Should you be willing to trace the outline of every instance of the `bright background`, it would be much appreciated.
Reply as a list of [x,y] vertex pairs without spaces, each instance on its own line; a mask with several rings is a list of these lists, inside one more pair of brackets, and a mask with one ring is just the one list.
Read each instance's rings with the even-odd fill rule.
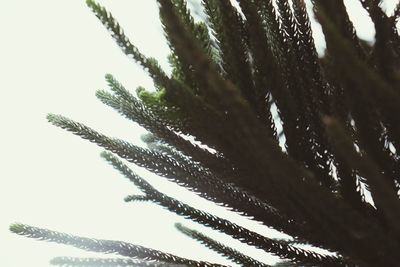
[[[133,90],[140,85],[151,88],[152,82],[143,71],[124,55],[98,20],[86,6],[84,0],[25,0],[0,0],[0,118],[1,122],[0,143],[0,265],[9,267],[30,266],[48,266],[49,259],[56,256],[76,256],[91,255],[69,247],[32,240],[9,233],[8,228],[11,223],[19,222],[90,237],[123,240],[173,253],[195,259],[201,259],[230,264],[215,253],[204,248],[199,244],[176,231],[173,225],[177,221],[207,232],[213,236],[243,250],[260,260],[275,261],[257,250],[251,249],[228,237],[212,232],[172,214],[155,205],[146,203],[123,203],[124,196],[137,192],[135,187],[104,162],[98,155],[102,150],[95,145],[51,125],[45,119],[47,112],[61,114],[86,124],[106,134],[122,138],[136,144],[141,144],[139,137],[144,131],[99,102],[94,96],[96,89],[106,89],[104,74],[111,73],[127,87]],[[165,67],[168,48],[163,37],[156,4],[154,0],[101,1],[121,24],[132,41],[144,54],[157,58]],[[199,208],[206,209],[232,220],[262,234],[271,234],[268,229],[200,199],[143,170],[137,169],[160,189]],[[365,13],[358,8],[358,0],[347,0],[348,6],[360,36],[365,39],[373,39],[373,27]],[[319,30],[315,28],[319,52],[323,51],[324,46]],[[391,10],[398,0],[391,0],[386,2]]]

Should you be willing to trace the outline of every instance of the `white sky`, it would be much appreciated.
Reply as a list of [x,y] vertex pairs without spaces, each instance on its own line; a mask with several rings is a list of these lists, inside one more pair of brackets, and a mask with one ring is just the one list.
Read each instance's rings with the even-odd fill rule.
[[[220,257],[175,230],[173,224],[178,221],[188,225],[192,224],[152,204],[125,204],[122,199],[127,195],[136,192],[133,186],[98,157],[101,148],[47,123],[45,116],[49,112],[63,115],[82,122],[104,133],[138,143],[142,130],[99,102],[94,96],[96,89],[106,89],[104,74],[112,73],[128,88],[133,90],[139,85],[151,87],[152,83],[145,73],[123,54],[97,19],[86,6],[84,0],[37,0],[33,1],[13,0],[0,0],[0,92],[1,146],[0,163],[0,253],[1,265],[9,267],[30,266],[48,266],[49,259],[56,256],[80,256],[82,251],[63,246],[36,241],[10,234],[7,227],[15,221],[86,236],[129,241],[196,259],[207,259],[229,264]],[[133,43],[139,47],[144,54],[158,58],[165,66],[168,49],[163,39],[154,0],[101,1],[116,17]],[[184,191],[163,183],[158,178],[146,173],[146,177],[171,194],[201,208],[205,207],[261,233],[267,233],[268,229],[217,208],[213,208],[205,202],[191,196]],[[359,10],[351,14],[357,17],[356,23],[360,36],[367,38],[373,36],[372,26]],[[256,250],[246,251],[261,260],[266,258],[261,252]],[[240,248],[246,247],[228,238],[228,242]],[[347,0],[349,6],[359,1]],[[221,234],[212,233],[215,237],[224,238]],[[398,0],[391,0],[394,5]],[[205,229],[195,225],[199,229]]]

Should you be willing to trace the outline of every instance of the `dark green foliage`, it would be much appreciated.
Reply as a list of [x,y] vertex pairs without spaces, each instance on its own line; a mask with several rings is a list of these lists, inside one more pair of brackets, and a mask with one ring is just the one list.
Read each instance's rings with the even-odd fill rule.
[[211,249],[212,249],[236,263],[245,266],[267,267],[269,266],[243,254],[236,250],[226,246],[221,243],[214,240],[195,230],[186,227],[181,224],[175,224],[175,226],[179,231],[188,236],[199,241],[200,242]]
[[58,257],[51,260],[51,264],[55,265],[64,266],[71,266],[80,267],[78,266],[87,267],[183,267],[187,265],[176,264],[157,262],[153,262],[137,260],[133,260],[128,258],[108,258],[110,259],[104,258],[80,258],[62,257]]
[[198,262],[186,259],[166,253],[136,245],[120,241],[105,240],[74,236],[45,229],[19,224],[14,224],[10,226],[10,230],[15,233],[32,238],[52,242],[60,243],[70,245],[85,250],[105,253],[110,254],[115,254],[131,258],[139,258],[145,260],[156,260],[168,263],[180,264],[192,266],[213,266],[217,267],[223,265],[213,264],[205,262]]
[[[154,81],[155,91],[137,88],[137,98],[111,75],[105,76],[111,91],[99,90],[96,95],[102,102],[150,132],[142,138],[149,148],[145,149],[121,140],[108,137],[84,125],[59,115],[48,115],[49,122],[107,149],[101,156],[142,191],[143,195],[129,195],[125,200],[130,202],[151,201],[172,212],[218,231],[282,259],[276,266],[398,266],[400,261],[400,118],[400,39],[396,24],[400,18],[399,3],[391,17],[381,10],[378,0],[359,0],[375,24],[376,40],[372,44],[358,38],[343,1],[313,0],[314,12],[324,32],[327,48],[322,58],[318,56],[312,34],[311,24],[304,0],[270,0],[238,0],[238,9],[229,0],[202,0],[206,21],[194,21],[185,0],[159,0],[160,17],[171,52],[169,59],[172,69],[170,77],[163,71],[155,59],[144,56],[128,39],[115,19],[101,6],[89,0],[88,4],[98,18],[111,32],[122,50],[145,68]],[[169,254],[117,241],[96,240],[67,235],[24,225],[11,225],[11,231],[30,237],[72,245],[83,249],[126,256],[127,259],[91,259],[55,258],[53,264],[72,266],[172,266],[167,264],[180,264],[186,266],[216,266],[220,265],[180,258]],[[129,169],[117,156],[189,189],[204,198],[240,213],[290,236],[287,240],[267,237],[224,219],[192,207],[162,193]],[[177,224],[180,231],[242,266],[269,266],[193,230]],[[316,251],[316,247],[330,251],[329,256]],[[282,123],[283,132],[277,133],[278,121]]]

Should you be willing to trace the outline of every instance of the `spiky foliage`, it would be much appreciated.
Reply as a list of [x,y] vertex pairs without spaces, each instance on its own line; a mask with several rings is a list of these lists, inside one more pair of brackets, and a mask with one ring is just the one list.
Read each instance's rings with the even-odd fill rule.
[[[376,42],[368,44],[358,38],[343,1],[313,0],[314,12],[324,32],[328,50],[322,58],[317,55],[309,17],[304,0],[271,0],[238,1],[238,8],[228,0],[202,0],[206,21],[194,21],[185,0],[158,0],[160,16],[171,51],[170,62],[173,69],[170,76],[163,71],[155,59],[147,58],[128,40],[119,24],[105,9],[93,1],[88,0],[87,4],[110,32],[125,54],[143,66],[154,80],[156,91],[137,88],[138,99],[111,75],[106,76],[111,91],[97,91],[97,97],[122,115],[150,131],[143,139],[149,147],[144,149],[124,141],[106,136],[82,124],[59,115],[48,115],[49,122],[107,149],[101,156],[144,193],[128,196],[125,201],[151,201],[179,215],[226,234],[244,243],[280,257],[279,266],[398,266],[400,261],[400,153],[400,38],[396,26],[400,13],[398,4],[391,17],[381,10],[378,1],[359,0],[375,24]],[[97,240],[63,234],[20,224],[11,226],[11,231],[33,238],[67,244],[84,249],[107,253],[115,253],[129,258],[113,259],[89,259],[55,258],[53,264],[75,266],[163,266],[168,263],[189,266],[220,266],[215,264],[184,259],[170,254],[118,241]],[[162,193],[132,171],[118,156],[179,184],[207,199],[241,213],[290,236],[291,240],[280,240],[264,236],[227,220],[194,208]],[[196,231],[177,224],[180,231],[242,266],[268,266]],[[320,254],[314,248],[322,248],[334,253]],[[282,131],[277,133],[277,121],[282,124]],[[199,142],[191,142],[189,136]]]

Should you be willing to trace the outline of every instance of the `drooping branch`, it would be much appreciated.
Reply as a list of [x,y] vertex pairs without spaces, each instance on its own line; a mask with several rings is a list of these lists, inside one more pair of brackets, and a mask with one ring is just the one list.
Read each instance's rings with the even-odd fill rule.
[[73,246],[87,251],[100,252],[110,254],[117,254],[121,256],[146,260],[156,260],[174,264],[181,264],[190,266],[215,267],[223,267],[223,265],[208,263],[209,262],[196,261],[183,258],[167,253],[121,241],[106,240],[89,238],[76,236],[40,228],[22,224],[14,224],[10,226],[10,230],[14,233],[39,240],[53,242]]
[[285,259],[289,259],[297,263],[314,264],[322,264],[325,266],[346,266],[347,263],[341,258],[333,256],[323,255],[310,251],[294,247],[287,242],[282,240],[275,240],[263,236],[224,219],[194,208],[168,196],[158,191],[146,181],[134,173],[122,162],[110,153],[105,152],[101,154],[109,163],[137,186],[142,192],[154,202],[179,215],[200,223],[227,234],[245,243],[272,253]]
[[128,258],[87,258],[65,257],[56,257],[49,262],[53,265],[68,267],[186,267],[187,265],[169,263],[161,262],[152,262],[140,260],[135,260]]
[[195,230],[186,227],[178,223],[174,225],[179,231],[188,236],[200,242],[209,248],[238,264],[242,266],[266,267],[272,267],[245,255],[244,254],[221,243],[212,239],[209,237]]

